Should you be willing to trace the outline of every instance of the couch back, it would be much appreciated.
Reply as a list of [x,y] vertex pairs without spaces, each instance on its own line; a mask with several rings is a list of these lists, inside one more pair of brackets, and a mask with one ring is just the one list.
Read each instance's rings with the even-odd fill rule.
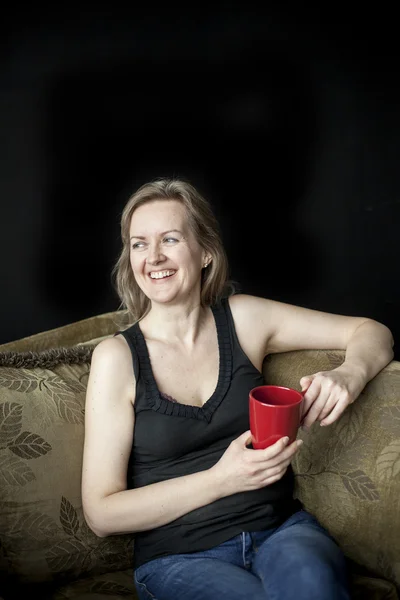
[[[99,574],[131,567],[134,536],[117,536],[98,538],[88,529],[83,516],[80,490],[84,425],[84,402],[92,349],[99,340],[118,330],[117,313],[108,313],[0,347],[0,574],[10,582],[64,582],[74,578]],[[307,509],[318,517],[340,544],[348,557],[377,575],[400,585],[400,363],[392,361],[365,389],[359,398],[334,425],[324,428],[314,425],[309,433],[299,432],[305,443],[293,465],[296,476],[296,493]],[[337,351],[299,351],[270,356],[264,363],[266,382],[299,388],[299,380],[304,375],[333,368],[342,362],[344,353]]]

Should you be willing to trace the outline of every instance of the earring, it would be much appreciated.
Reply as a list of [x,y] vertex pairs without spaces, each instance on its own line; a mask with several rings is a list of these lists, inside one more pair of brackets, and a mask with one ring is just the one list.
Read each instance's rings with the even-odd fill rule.
[[210,262],[205,262],[203,266],[203,268],[204,268],[208,267],[209,263]]

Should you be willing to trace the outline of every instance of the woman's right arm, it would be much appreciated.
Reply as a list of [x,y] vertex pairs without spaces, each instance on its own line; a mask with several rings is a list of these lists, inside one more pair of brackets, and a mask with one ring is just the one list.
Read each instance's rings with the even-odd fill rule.
[[130,351],[125,340],[120,336],[100,341],[93,353],[86,397],[85,420],[85,434],[82,475],[82,497],[85,519],[92,530],[100,537],[124,533],[131,533],[152,529],[166,524],[193,510],[208,504],[222,497],[243,491],[260,488],[270,484],[282,477],[298,447],[296,442],[287,447],[283,440],[264,450],[252,450],[246,447],[250,439],[250,432],[246,432],[233,441],[219,461],[211,469],[134,489],[127,490],[127,468],[133,440],[135,384]]

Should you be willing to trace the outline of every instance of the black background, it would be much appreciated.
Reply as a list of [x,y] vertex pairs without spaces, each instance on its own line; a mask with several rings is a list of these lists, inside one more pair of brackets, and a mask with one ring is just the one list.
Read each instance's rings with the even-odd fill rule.
[[50,5],[25,8],[11,6],[1,25],[0,116],[0,187],[1,315],[0,344],[118,308],[118,301],[111,284],[111,270],[119,251],[119,217],[124,203],[137,186],[154,177],[172,175],[187,177],[210,199],[219,218],[231,266],[231,274],[243,291],[330,312],[374,317],[391,327],[396,341],[400,336],[398,247],[400,216],[400,116],[399,55],[394,13],[375,5],[373,14],[346,6],[324,4],[322,12],[278,3],[262,5],[222,3],[180,6],[147,3],[129,8]]

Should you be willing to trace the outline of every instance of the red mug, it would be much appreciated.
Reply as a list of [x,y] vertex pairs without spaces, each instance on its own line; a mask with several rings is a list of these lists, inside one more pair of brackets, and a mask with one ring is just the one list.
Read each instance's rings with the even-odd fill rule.
[[298,429],[300,425],[302,413],[302,404],[305,392],[300,392],[294,389],[286,387],[273,385],[262,385],[252,389],[249,394],[249,406],[250,428],[252,436],[252,445],[254,449],[266,448],[285,436],[289,436],[289,444],[293,442],[296,438]]

